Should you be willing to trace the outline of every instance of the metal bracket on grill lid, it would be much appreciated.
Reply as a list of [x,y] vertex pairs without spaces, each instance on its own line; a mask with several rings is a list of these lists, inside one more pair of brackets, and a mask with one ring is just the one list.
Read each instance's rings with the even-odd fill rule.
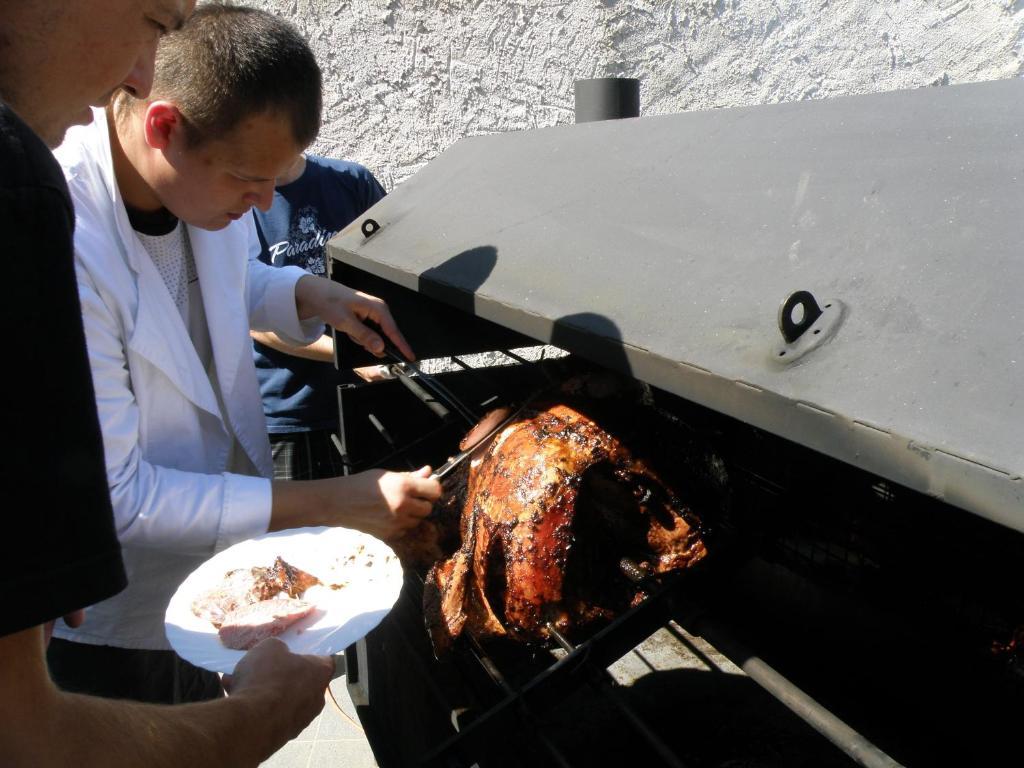
[[800,290],[793,293],[782,302],[778,315],[778,325],[784,341],[773,349],[772,359],[776,364],[790,365],[832,337],[839,327],[844,311],[843,303],[836,299],[827,299],[821,306],[809,291]]
[[361,231],[365,238],[369,239],[373,235],[381,229],[381,225],[375,220],[371,218],[366,218],[361,225]]

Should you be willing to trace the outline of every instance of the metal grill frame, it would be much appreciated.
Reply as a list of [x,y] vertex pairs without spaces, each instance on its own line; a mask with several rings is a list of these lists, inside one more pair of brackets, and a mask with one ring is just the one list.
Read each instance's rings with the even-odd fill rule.
[[[1013,555],[1024,543],[993,524],[824,457],[652,389],[651,407],[674,428],[701,435],[699,443],[682,441],[679,455],[721,510],[717,525],[722,543],[732,552],[753,553],[830,588],[875,598],[906,599],[906,590],[920,585],[900,584],[902,591],[893,592],[888,576],[895,555],[908,551],[895,543],[915,527],[903,517],[924,515],[932,524],[941,515],[952,536],[983,536],[987,543]],[[572,764],[538,726],[545,712],[576,687],[598,684],[605,668],[656,629],[683,613],[704,616],[705,609],[677,602],[669,589],[633,614],[560,659],[553,658],[530,679],[511,682],[480,647],[469,648],[469,655],[495,686],[495,695],[480,715],[438,745],[424,758],[424,766],[472,765],[505,731],[534,733],[538,748],[555,766]],[[982,660],[983,637],[1011,631],[1013,611],[1021,609],[1019,596],[994,601],[999,610],[979,610],[976,595],[985,582],[984,573],[975,573],[959,595],[939,589],[952,627],[958,627],[964,641]],[[831,508],[827,517],[816,513],[817,506],[793,498],[815,498],[833,483],[839,483],[852,504]],[[352,394],[382,396],[381,384],[345,386],[341,391],[343,420],[356,418]],[[667,755],[662,764],[678,765],[640,718],[627,716],[657,754]],[[455,418],[447,419],[433,410],[431,416],[441,424],[431,437],[457,436],[463,425]],[[443,376],[454,389],[465,392],[467,382],[478,373],[464,369]],[[423,456],[404,461],[392,450],[393,469],[419,464]],[[384,382],[388,399],[403,388],[399,382]],[[749,455],[778,457],[779,461],[749,463]],[[790,519],[778,526],[780,506],[790,508]],[[723,648],[733,644],[727,633],[718,637]],[[745,649],[737,653],[748,659],[758,657]],[[897,575],[915,575],[916,570],[903,568]],[[505,369],[498,378],[507,377],[512,369]]]

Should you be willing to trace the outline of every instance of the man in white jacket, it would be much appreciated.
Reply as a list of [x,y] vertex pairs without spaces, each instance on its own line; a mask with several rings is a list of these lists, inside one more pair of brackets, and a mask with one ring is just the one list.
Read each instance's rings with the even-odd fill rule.
[[345,478],[299,482],[272,482],[272,462],[249,340],[249,330],[270,330],[297,343],[310,343],[328,322],[370,350],[381,353],[384,340],[362,322],[371,319],[405,354],[412,354],[382,302],[296,268],[277,269],[258,262],[259,245],[249,208],[270,206],[275,182],[319,131],[321,102],[319,69],[306,43],[290,25],[268,13],[247,8],[207,4],[180,30],[166,36],[159,49],[151,94],[146,100],[123,93],[87,127],[73,129],[58,152],[76,210],[76,270],[105,449],[107,476],[130,586],[118,595],[91,608],[81,629],[58,624],[48,656],[54,680],[68,690],[157,702],[200,700],[221,694],[217,677],[190,666],[171,652],[163,631],[163,612],[177,585],[204,560],[229,544],[270,531],[310,525],[346,525],[386,539],[404,532],[428,514],[441,489],[427,466],[414,473],[369,472]]

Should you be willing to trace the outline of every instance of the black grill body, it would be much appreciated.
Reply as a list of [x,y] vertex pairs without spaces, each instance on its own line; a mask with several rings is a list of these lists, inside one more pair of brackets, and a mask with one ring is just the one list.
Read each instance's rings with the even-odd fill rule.
[[[660,466],[691,491],[708,525],[712,555],[704,567],[653,587],[648,601],[578,647],[567,650],[463,642],[450,659],[434,659],[423,625],[420,576],[410,573],[394,612],[366,640],[361,662],[369,684],[369,703],[358,710],[382,766],[592,765],[611,760],[647,765],[852,765],[849,743],[838,749],[747,678],[684,667],[616,677],[615,666],[652,653],[707,654],[698,637],[711,638],[739,666],[753,659],[766,662],[897,763],[913,766],[998,764],[1005,755],[1022,755],[1017,726],[1024,698],[1024,672],[1018,657],[992,652],[1024,622],[1024,592],[1019,587],[1024,535],[659,389],[645,386],[646,403],[629,418],[646,433]],[[441,417],[398,380],[366,385],[352,381],[339,388],[341,441],[352,472],[377,465],[400,470],[445,460],[467,427],[455,415]],[[472,315],[471,302],[398,286],[336,260],[333,278],[386,299],[420,358],[508,349],[532,341]],[[586,341],[564,333],[566,359],[457,370],[439,375],[464,402],[479,405],[494,396],[513,402],[545,380],[604,368],[589,359]],[[341,369],[366,364],[370,358],[339,339]]]

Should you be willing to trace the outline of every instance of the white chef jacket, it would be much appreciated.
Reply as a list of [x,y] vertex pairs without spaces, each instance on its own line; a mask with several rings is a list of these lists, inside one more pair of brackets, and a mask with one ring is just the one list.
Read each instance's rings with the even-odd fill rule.
[[[128,579],[125,591],[89,609],[85,624],[75,631],[59,621],[53,635],[69,640],[128,648],[169,649],[164,630],[164,611],[177,586],[198,565],[229,544],[266,532],[270,519],[272,462],[248,330],[270,330],[298,345],[311,343],[323,332],[320,318],[299,322],[294,299],[295,282],[306,273],[297,267],[273,268],[257,260],[260,247],[251,215],[215,232],[188,227],[208,326],[220,398],[196,351],[181,316],[153,262],[132,229],[115,180],[104,111],[95,109],[93,124],[70,129],[57,153],[70,189],[76,216],[75,261],[88,348],[104,444],[107,476]],[[236,440],[251,471],[251,476],[229,472],[227,464]]]

